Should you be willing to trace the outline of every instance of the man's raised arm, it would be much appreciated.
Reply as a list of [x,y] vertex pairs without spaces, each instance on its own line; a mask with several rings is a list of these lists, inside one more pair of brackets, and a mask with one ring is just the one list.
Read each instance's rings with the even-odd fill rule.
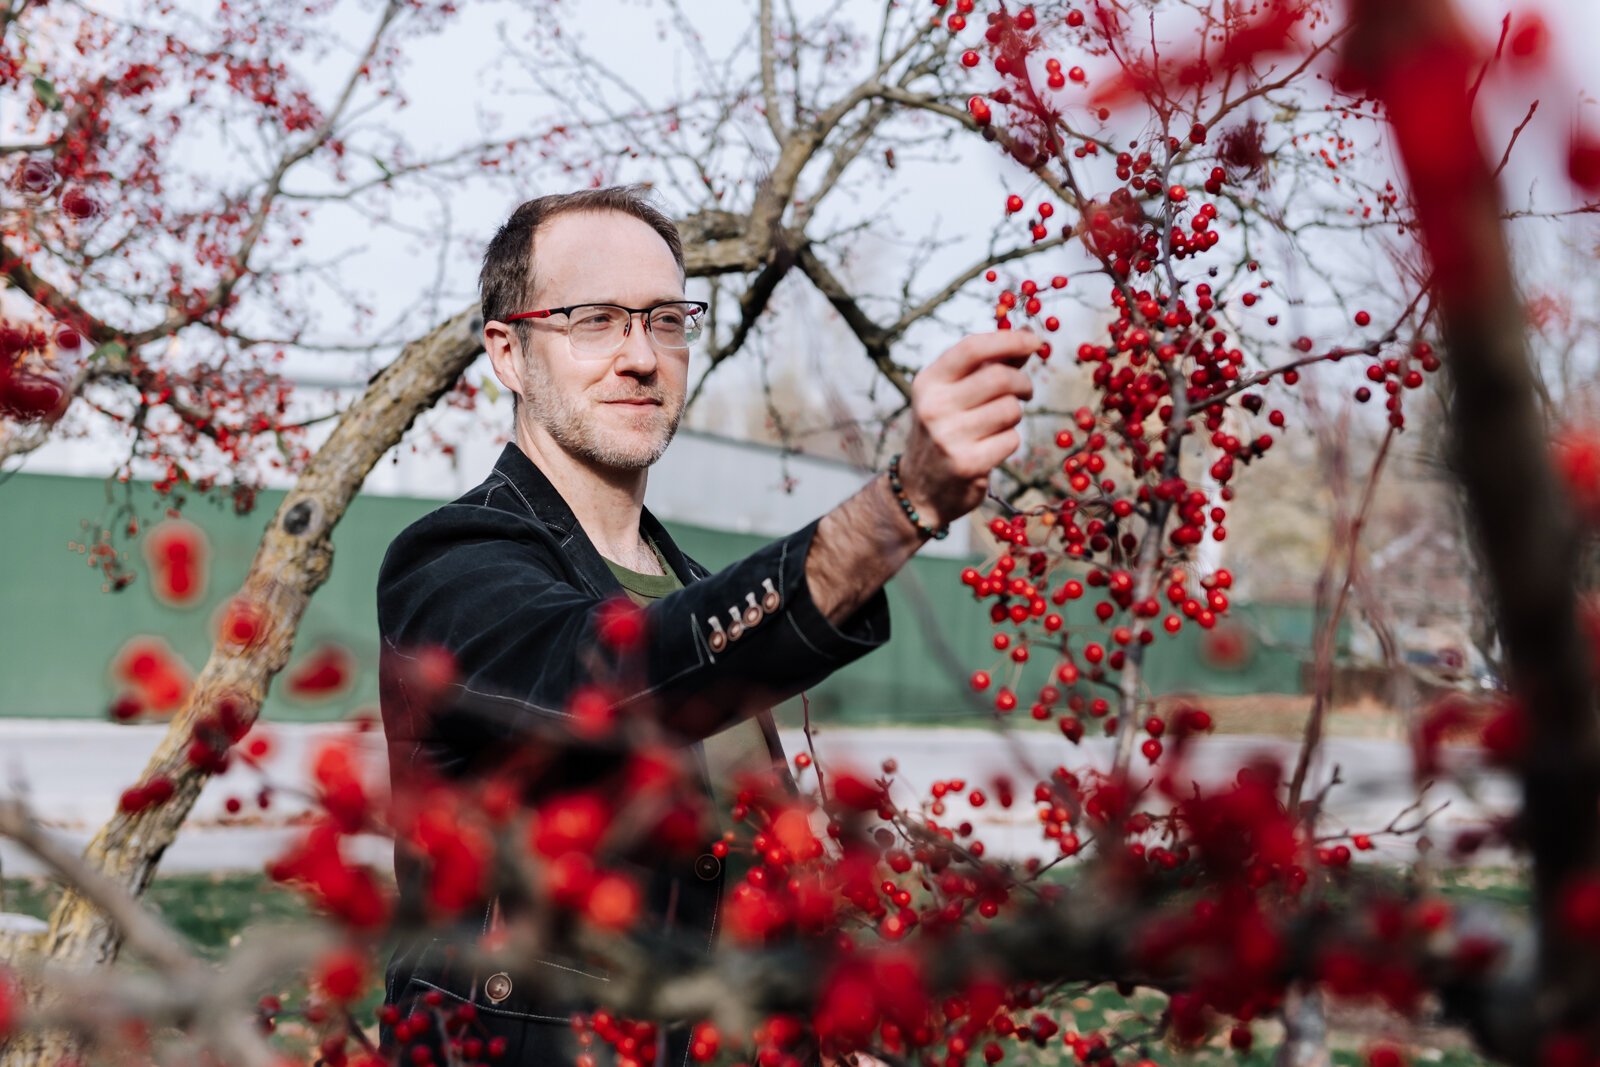
[[[916,376],[912,385],[912,428],[899,468],[904,489],[923,524],[934,527],[954,521],[977,507],[987,494],[989,474],[1019,446],[1022,402],[1033,395],[1031,378],[1019,367],[1040,346],[1038,337],[1026,329],[967,336]],[[804,572],[814,601],[826,619],[837,624],[849,618],[904,565],[927,538],[908,522],[885,476],[881,476],[822,518],[808,553]]]
[[[608,626],[618,602],[567,581],[565,557],[578,550],[570,534],[549,529],[525,509],[496,507],[491,498],[511,491],[491,483],[483,498],[457,501],[420,519],[395,539],[380,571],[378,603],[386,666],[385,720],[391,737],[432,738],[438,724],[413,718],[402,692],[423,649],[446,651],[457,669],[449,702],[461,716],[454,727],[509,739],[534,725],[527,716],[570,719],[577,695],[587,691],[618,710],[649,707],[654,720],[687,740],[708,735],[735,720],[804,690],[888,640],[889,618],[883,586],[926,539],[907,519],[882,475],[849,500],[813,523],[644,608],[635,640],[619,643]],[[915,377],[912,426],[900,469],[904,490],[923,523],[944,524],[967,514],[985,498],[990,471],[1018,446],[1022,401],[1032,395],[1031,380],[1019,368],[1040,341],[1020,329],[965,338]]]

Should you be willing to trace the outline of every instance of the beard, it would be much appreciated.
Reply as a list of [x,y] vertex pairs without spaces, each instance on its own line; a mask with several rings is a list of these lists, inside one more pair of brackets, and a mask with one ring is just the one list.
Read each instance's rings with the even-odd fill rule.
[[649,408],[650,416],[640,419],[632,432],[605,426],[587,395],[572,396],[557,387],[537,357],[523,359],[524,394],[520,398],[520,417],[541,428],[568,453],[592,464],[618,470],[637,470],[650,467],[661,457],[675,433],[683,414],[684,397],[675,402],[656,386],[640,384],[630,390],[612,386],[611,400],[648,397],[660,401],[659,406]]

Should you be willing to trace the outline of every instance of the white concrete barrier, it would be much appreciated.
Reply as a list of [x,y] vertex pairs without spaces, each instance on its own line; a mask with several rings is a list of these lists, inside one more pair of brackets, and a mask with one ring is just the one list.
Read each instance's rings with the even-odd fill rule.
[[[927,798],[932,781],[959,778],[988,794],[989,802],[975,810],[962,797],[947,800],[946,824],[970,820],[991,856],[1053,855],[1053,845],[1041,837],[1028,769],[1045,776],[1058,764],[1077,771],[1110,766],[1111,742],[1095,738],[1075,747],[1052,732],[1030,730],[1004,735],[987,729],[841,728],[819,729],[814,742],[826,769],[850,767],[874,777],[887,757],[898,761],[896,801],[911,805]],[[271,740],[272,752],[258,770],[239,763],[207,784],[178,839],[162,860],[162,872],[257,870],[289,844],[307,813],[312,792],[309,764],[319,742],[352,732],[348,724],[265,724],[258,728]],[[43,822],[75,848],[81,848],[115,809],[123,790],[137,779],[166,728],[159,725],[122,726],[78,721],[0,719],[0,791],[23,793]],[[1327,795],[1325,831],[1375,832],[1417,797],[1407,746],[1384,740],[1332,738],[1326,742],[1308,795],[1314,795],[1338,765],[1342,784]],[[1430,788],[1425,797],[1425,808],[1448,804],[1429,826],[1433,843],[1446,848],[1458,832],[1514,810],[1518,798],[1514,781],[1475,766],[1466,749],[1453,753],[1472,795],[1445,781]],[[1220,735],[1194,743],[1185,771],[1204,787],[1222,786],[1248,760],[1261,754],[1292,762],[1296,744],[1279,738]],[[1414,857],[1419,835],[1375,838],[1380,858],[1400,862]],[[8,841],[0,840],[0,870],[9,875],[40,873],[37,864]],[[383,869],[390,865],[391,845],[379,837],[354,841],[357,856]],[[385,778],[381,732],[364,735],[375,779]],[[995,803],[994,779],[1003,773],[1013,781],[1016,802],[1009,811]],[[806,749],[806,739],[797,731],[782,731],[790,757]],[[264,782],[273,785],[272,805],[262,812],[254,799]],[[1480,855],[1481,862],[1506,862],[1505,852]],[[242,801],[237,817],[226,810],[229,797]],[[809,788],[815,781],[808,773],[800,779]]]

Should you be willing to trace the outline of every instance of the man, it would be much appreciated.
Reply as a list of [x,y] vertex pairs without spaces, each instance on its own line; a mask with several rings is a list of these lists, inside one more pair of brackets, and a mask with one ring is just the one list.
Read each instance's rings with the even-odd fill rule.
[[[379,575],[378,608],[383,645],[382,710],[397,798],[426,776],[478,781],[556,727],[576,727],[574,698],[608,669],[606,705],[647,711],[654,726],[693,751],[711,787],[743,769],[783,763],[767,707],[813,684],[889,639],[884,585],[934,531],[971,511],[985,496],[989,472],[1020,445],[1018,423],[1032,384],[1020,367],[1040,341],[1026,330],[966,337],[915,377],[910,438],[899,469],[900,493],[883,474],[819,520],[713,575],[683,555],[643,504],[649,468],[668,446],[684,409],[691,355],[704,307],[686,299],[682,248],[673,223],[634,188],[608,188],[536,199],[520,206],[489,244],[480,277],[484,343],[498,379],[514,397],[515,435],[482,485],[408,527],[392,544]],[[496,907],[490,901],[452,936],[404,946],[390,965],[385,1003],[438,1021],[465,1003],[471,1025],[454,1030],[499,1040],[463,1050],[513,1063],[571,1063],[566,1021],[579,999],[561,997],[562,977],[605,980],[571,957],[531,960],[532,982],[504,970],[484,975],[458,947],[489,931]],[[665,857],[643,869],[649,925],[710,947],[726,873],[707,850],[688,862]],[[616,770],[604,754],[568,755],[543,767],[542,795],[595,783]],[[435,1027],[420,1021],[383,1036],[411,1062],[445,1062]],[[643,606],[639,646],[623,651],[601,632],[622,592]],[[396,848],[403,917],[422,915],[423,871]],[[418,683],[427,649],[444,649],[455,669],[443,698]],[[687,1046],[681,1035],[663,1036],[657,1062],[682,1063]]]

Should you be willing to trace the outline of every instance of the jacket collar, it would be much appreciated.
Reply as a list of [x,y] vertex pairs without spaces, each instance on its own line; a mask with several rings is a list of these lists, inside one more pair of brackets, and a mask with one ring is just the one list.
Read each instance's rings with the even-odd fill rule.
[[[562,548],[592,592],[598,596],[622,593],[622,587],[594,546],[567,503],[547,477],[515,443],[507,442],[493,470],[511,484],[539,521],[556,533]],[[686,585],[699,578],[699,571],[681,552],[663,526],[646,507],[641,514],[641,530],[654,541],[680,581]]]

